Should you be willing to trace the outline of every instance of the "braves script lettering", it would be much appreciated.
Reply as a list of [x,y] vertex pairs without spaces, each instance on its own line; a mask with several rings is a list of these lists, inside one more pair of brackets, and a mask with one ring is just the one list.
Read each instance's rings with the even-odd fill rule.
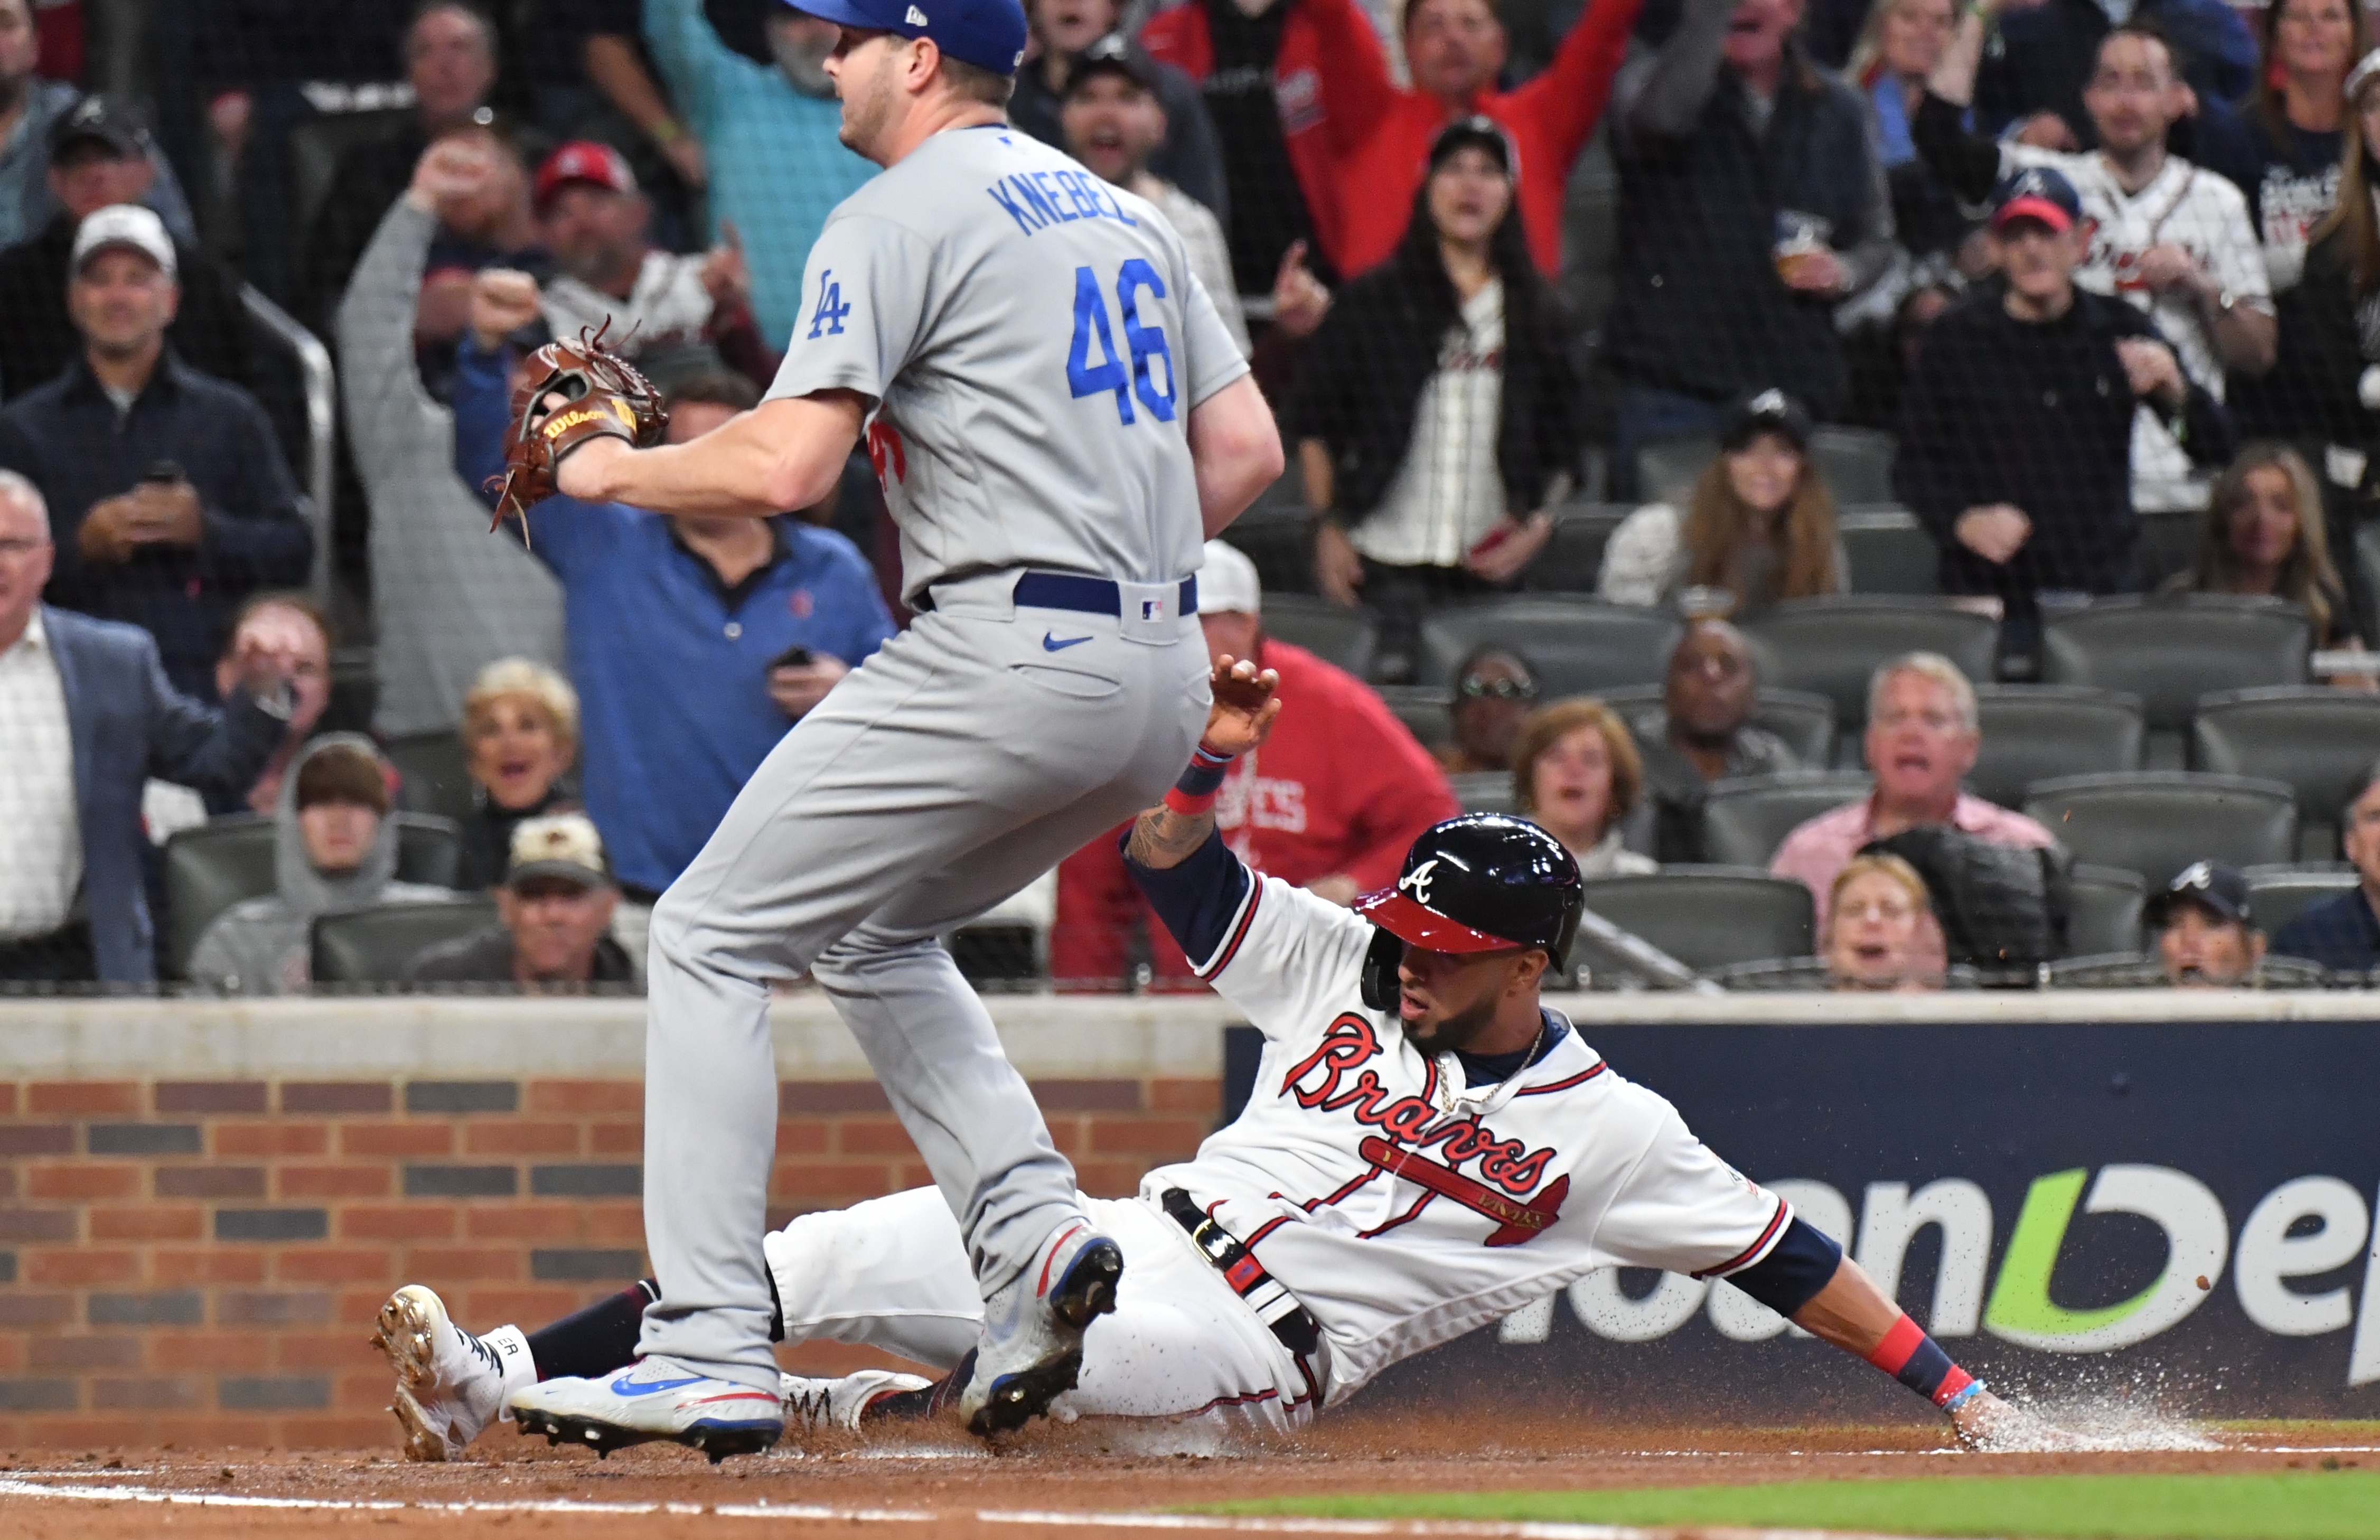
[[1293,1097],[1301,1107],[1325,1111],[1347,1111],[1356,1122],[1417,1151],[1438,1146],[1450,1170],[1477,1158],[1479,1177],[1518,1198],[1535,1190],[1554,1153],[1550,1148],[1531,1151],[1521,1141],[1501,1139],[1472,1117],[1453,1118],[1432,1126],[1439,1110],[1418,1096],[1391,1097],[1375,1070],[1361,1067],[1382,1053],[1378,1033],[1366,1019],[1351,1013],[1337,1017],[1314,1052],[1288,1072],[1280,1093]]

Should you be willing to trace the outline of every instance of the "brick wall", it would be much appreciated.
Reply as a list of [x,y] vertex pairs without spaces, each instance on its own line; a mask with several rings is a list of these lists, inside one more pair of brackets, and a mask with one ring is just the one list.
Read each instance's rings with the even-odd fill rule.
[[[0,1081],[0,1447],[164,1443],[373,1447],[390,1439],[386,1374],[367,1343],[378,1306],[400,1281],[435,1286],[466,1325],[541,1324],[645,1273],[640,1208],[641,1088],[633,1079]],[[771,1222],[925,1182],[925,1169],[872,1081],[808,1081],[783,1085]],[[1092,1194],[1126,1194],[1148,1167],[1188,1156],[1218,1115],[1220,1085],[1209,1078],[1037,1080],[1054,1137]]]

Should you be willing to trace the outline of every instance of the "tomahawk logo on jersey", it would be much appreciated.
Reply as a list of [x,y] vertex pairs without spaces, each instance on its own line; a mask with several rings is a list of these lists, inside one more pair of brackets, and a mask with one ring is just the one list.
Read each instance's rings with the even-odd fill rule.
[[1267,1037],[1252,1101],[1234,1122],[1208,1138],[1193,1160],[1149,1173],[1143,1194],[1184,1188],[1315,1316],[1329,1341],[1327,1401],[1337,1402],[1391,1364],[1491,1321],[1603,1266],[1634,1266],[1719,1277],[1759,1264],[1789,1226],[1790,1207],[1741,1176],[1701,1144],[1666,1099],[1614,1073],[1558,1013],[1546,1011],[1543,1046],[1517,1073],[1481,1082],[1495,1067],[1461,1053],[1426,1054],[1409,1043],[1397,1015],[1364,1005],[1359,976],[1375,928],[1359,916],[1273,878],[1257,878],[1216,838],[1175,868],[1135,873],[1201,973]]

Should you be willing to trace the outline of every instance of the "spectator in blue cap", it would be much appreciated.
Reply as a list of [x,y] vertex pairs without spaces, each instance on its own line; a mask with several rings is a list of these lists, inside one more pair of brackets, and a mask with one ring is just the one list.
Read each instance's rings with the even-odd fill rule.
[[1894,483],[1902,499],[1926,525],[1940,547],[1943,592],[1999,596],[2015,611],[2027,611],[2043,589],[2105,594],[2139,591],[2139,520],[2131,496],[2131,432],[2136,406],[2145,402],[2199,464],[2218,466],[2228,456],[2236,434],[2223,406],[2185,372],[2155,322],[2122,299],[2077,287],[2091,231],[2073,184],[2055,166],[2024,166],[2003,177],[1996,188],[1990,231],[2003,278],[1945,312],[1927,332],[1905,392]]

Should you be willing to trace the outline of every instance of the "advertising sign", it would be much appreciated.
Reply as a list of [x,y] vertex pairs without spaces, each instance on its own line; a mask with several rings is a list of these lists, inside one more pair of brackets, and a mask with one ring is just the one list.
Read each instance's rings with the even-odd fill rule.
[[[2198,1417],[2380,1415],[2380,1245],[2372,1222],[2380,1179],[2380,1025],[2345,1022],[1829,1025],[1606,1025],[1582,1021],[1584,1034],[1621,1073],[1668,1096],[1707,1145],[1840,1241],[1970,1371],[1998,1385],[2049,1398],[2106,1398]],[[1483,1383],[1509,1401],[1577,1405],[1613,1417],[1728,1414],[1790,1420],[1924,1413],[1884,1376],[1802,1333],[1730,1285],[1640,1270],[1604,1270],[1488,1329],[1402,1365],[1366,1395],[1475,1397]]]

